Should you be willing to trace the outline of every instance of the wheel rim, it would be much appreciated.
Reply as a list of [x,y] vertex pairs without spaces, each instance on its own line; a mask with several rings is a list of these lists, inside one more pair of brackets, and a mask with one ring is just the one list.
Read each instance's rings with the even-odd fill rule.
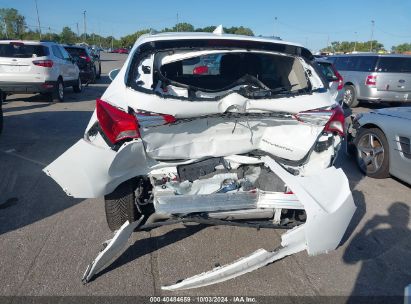
[[60,82],[58,85],[58,90],[59,98],[62,99],[63,99],[64,95],[64,88],[62,83]]
[[377,135],[373,133],[365,133],[359,140],[357,146],[357,160],[360,167],[364,172],[369,173],[376,173],[381,167],[383,163],[385,154],[381,139]]
[[343,96],[343,100],[346,104],[350,105],[352,103],[353,97],[353,93],[350,89],[346,89]]

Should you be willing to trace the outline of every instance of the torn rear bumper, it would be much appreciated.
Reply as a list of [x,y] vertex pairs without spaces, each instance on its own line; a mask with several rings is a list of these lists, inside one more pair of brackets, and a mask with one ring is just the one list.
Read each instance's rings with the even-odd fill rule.
[[[288,231],[281,236],[282,240],[280,249],[269,251],[261,248],[250,255],[235,262],[189,278],[172,285],[163,287],[164,290],[180,290],[201,287],[225,281],[260,268],[292,254],[307,250],[308,254],[313,255],[327,252],[336,248],[340,242],[355,211],[355,207],[347,179],[342,170],[331,167],[320,171],[315,175],[307,177],[300,177],[292,175],[272,159],[264,156],[261,160],[287,184],[292,190],[307,214],[307,219],[305,223]],[[112,240],[108,241],[108,245],[89,266],[83,279],[86,283],[96,274],[102,270],[108,263],[114,259],[125,246],[130,235],[134,228],[139,228],[140,220],[133,223],[125,223],[115,235]]]

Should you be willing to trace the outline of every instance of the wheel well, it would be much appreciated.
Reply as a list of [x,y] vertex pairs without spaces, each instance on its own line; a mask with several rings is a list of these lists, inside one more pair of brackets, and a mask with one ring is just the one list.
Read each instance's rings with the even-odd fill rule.
[[345,86],[349,85],[353,86],[355,85],[351,82],[347,82],[343,85]]
[[63,77],[61,75],[57,77],[59,78],[56,80],[60,80],[63,81]]
[[372,123],[367,123],[367,124],[360,126],[363,128],[367,129],[376,128],[380,130],[385,134],[383,130],[378,126]]

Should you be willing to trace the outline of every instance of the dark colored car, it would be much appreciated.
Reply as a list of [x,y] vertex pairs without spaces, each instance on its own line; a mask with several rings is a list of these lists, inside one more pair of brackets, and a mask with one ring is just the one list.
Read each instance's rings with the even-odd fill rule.
[[130,53],[129,52],[129,50],[125,48],[117,48],[119,49],[115,49],[111,52],[113,53],[126,54]]
[[77,64],[80,70],[80,78],[83,83],[95,83],[95,81],[101,77],[101,62],[98,56],[91,54],[90,50],[86,47],[82,46],[70,45],[65,45],[64,47],[69,54],[73,57]]

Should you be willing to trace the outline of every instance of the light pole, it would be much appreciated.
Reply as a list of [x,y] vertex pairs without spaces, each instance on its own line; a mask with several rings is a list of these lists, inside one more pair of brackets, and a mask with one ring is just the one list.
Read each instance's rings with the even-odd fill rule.
[[279,37],[279,35],[276,35],[275,31],[276,29],[277,17],[275,17],[274,20],[274,29],[273,34],[274,38],[275,36]]
[[370,44],[371,42],[370,48],[370,52],[372,52],[373,46],[373,41],[374,29],[375,21],[373,20],[371,20],[371,39]]
[[84,32],[84,38],[86,41],[87,35],[86,20],[86,10],[83,11],[83,12]]
[[356,50],[356,48],[357,40],[358,40],[357,35],[359,33],[355,32],[354,31],[355,37],[354,49],[353,52],[357,51]]
[[39,35],[40,41],[42,37],[41,30],[40,21],[38,9],[37,2],[37,0],[35,0],[35,4],[37,15],[38,27],[39,31]]

